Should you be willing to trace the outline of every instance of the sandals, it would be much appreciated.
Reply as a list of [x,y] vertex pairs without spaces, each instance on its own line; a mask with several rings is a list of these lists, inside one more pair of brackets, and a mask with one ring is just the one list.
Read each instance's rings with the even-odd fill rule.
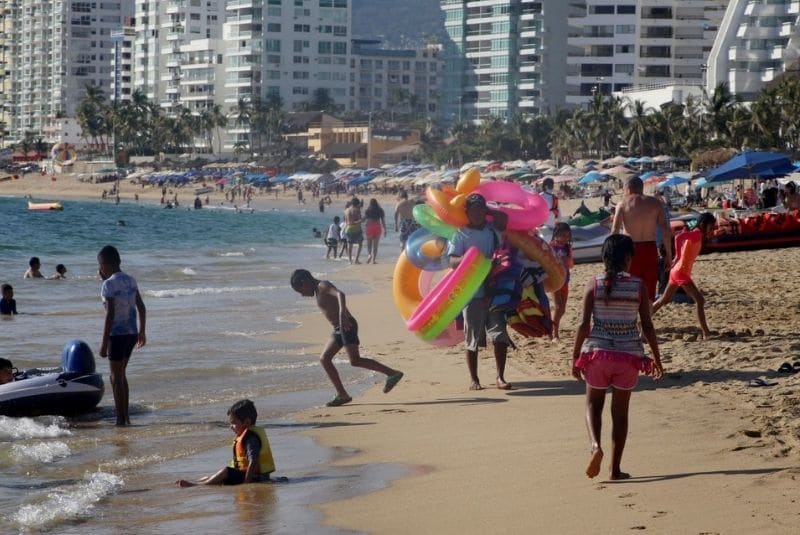
[[383,393],[389,393],[397,384],[402,378],[404,374],[400,371],[388,376],[386,380],[385,385],[383,389]]
[[344,396],[338,395],[326,404],[327,407],[336,407],[344,405],[352,401],[352,398],[349,396]]

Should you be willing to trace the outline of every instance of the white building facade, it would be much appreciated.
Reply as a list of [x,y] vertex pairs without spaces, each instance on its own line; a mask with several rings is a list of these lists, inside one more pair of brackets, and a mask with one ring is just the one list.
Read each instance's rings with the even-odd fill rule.
[[135,27],[136,31],[134,55],[134,89],[142,91],[148,98],[169,113],[176,109],[180,100],[181,60],[181,46],[195,39],[221,39],[224,11],[224,0],[136,0]]
[[87,85],[98,86],[107,91],[110,77],[113,48],[110,32],[120,29],[124,18],[133,16],[133,5],[122,0],[112,0],[95,2],[54,0],[17,0],[5,3],[7,44],[11,48],[6,58],[13,67],[9,72],[10,89],[5,98],[8,111],[9,141],[20,141],[27,131],[50,142],[58,138],[59,118],[74,117],[77,106],[85,95]]
[[754,101],[765,84],[787,69],[797,70],[800,57],[800,32],[797,28],[800,23],[800,0],[731,0],[721,24],[719,35],[715,42],[708,61],[708,86],[710,90],[719,83],[726,83],[732,93],[741,96],[745,102]]
[[[292,110],[311,100],[316,90],[325,90],[341,110],[350,110],[354,106],[354,95],[350,72],[351,0],[229,0],[226,4],[224,33],[225,55],[224,103],[228,109],[236,108],[238,101],[266,100],[270,96],[280,96],[286,109]],[[236,144],[247,144],[250,136],[245,128],[230,127],[226,148],[230,149]]]
[[133,19],[128,19],[120,29],[112,30],[111,34],[112,50],[110,90],[108,94],[109,101],[118,103],[130,101],[133,88],[133,70],[134,58],[133,54],[135,35]]

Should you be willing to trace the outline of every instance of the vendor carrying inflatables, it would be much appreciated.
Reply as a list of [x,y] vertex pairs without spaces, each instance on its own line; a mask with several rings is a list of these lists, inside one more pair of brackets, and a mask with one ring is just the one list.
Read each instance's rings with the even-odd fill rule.
[[[486,290],[484,283],[463,310],[466,354],[471,381],[470,390],[482,389],[477,371],[478,347],[486,344],[487,335],[492,340],[497,370],[496,384],[499,389],[510,389],[511,385],[505,381],[504,374],[507,351],[511,341],[506,330],[505,314],[498,310],[491,311],[485,301]],[[473,193],[468,196],[465,203],[468,224],[458,230],[451,240],[448,252],[451,267],[455,269],[469,248],[475,246],[487,258],[492,258],[500,243],[499,232],[504,232],[509,217],[498,210],[489,210],[485,198],[479,194]],[[487,221],[487,216],[492,216],[492,222]]]

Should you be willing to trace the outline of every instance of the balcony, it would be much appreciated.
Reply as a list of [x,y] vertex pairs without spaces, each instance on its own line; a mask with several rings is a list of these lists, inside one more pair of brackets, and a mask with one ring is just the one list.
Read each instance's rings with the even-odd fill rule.
[[742,24],[737,31],[737,36],[744,39],[770,39],[779,38],[782,29],[779,26],[759,27]]
[[731,61],[764,61],[769,59],[770,54],[768,50],[764,49],[747,49],[743,47],[731,47],[728,51],[728,59]]

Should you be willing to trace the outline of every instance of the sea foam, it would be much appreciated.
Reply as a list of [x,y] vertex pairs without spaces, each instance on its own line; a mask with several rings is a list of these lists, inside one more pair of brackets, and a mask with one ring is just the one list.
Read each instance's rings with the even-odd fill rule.
[[67,427],[67,421],[62,417],[49,417],[45,419],[36,420],[31,418],[13,418],[4,416],[0,416],[0,440],[6,441],[11,440],[21,440],[35,438],[54,438],[72,435],[71,431]]
[[72,485],[68,485],[48,494],[44,500],[39,502],[20,506],[17,512],[10,516],[9,520],[14,523],[23,531],[43,530],[66,521],[87,517],[98,502],[104,498],[120,490],[125,482],[118,476],[102,472],[96,472],[85,475],[83,480]]
[[50,442],[42,442],[31,444],[14,444],[11,451],[14,460],[18,463],[26,463],[30,462],[43,463],[50,463],[56,460],[68,457],[71,453],[70,449],[64,442],[58,441],[52,441]]
[[212,287],[190,288],[177,288],[161,290],[147,290],[144,292],[145,296],[157,298],[169,298],[190,296],[199,295],[214,295],[216,294],[254,292],[276,290],[278,286],[252,286],[250,287]]

